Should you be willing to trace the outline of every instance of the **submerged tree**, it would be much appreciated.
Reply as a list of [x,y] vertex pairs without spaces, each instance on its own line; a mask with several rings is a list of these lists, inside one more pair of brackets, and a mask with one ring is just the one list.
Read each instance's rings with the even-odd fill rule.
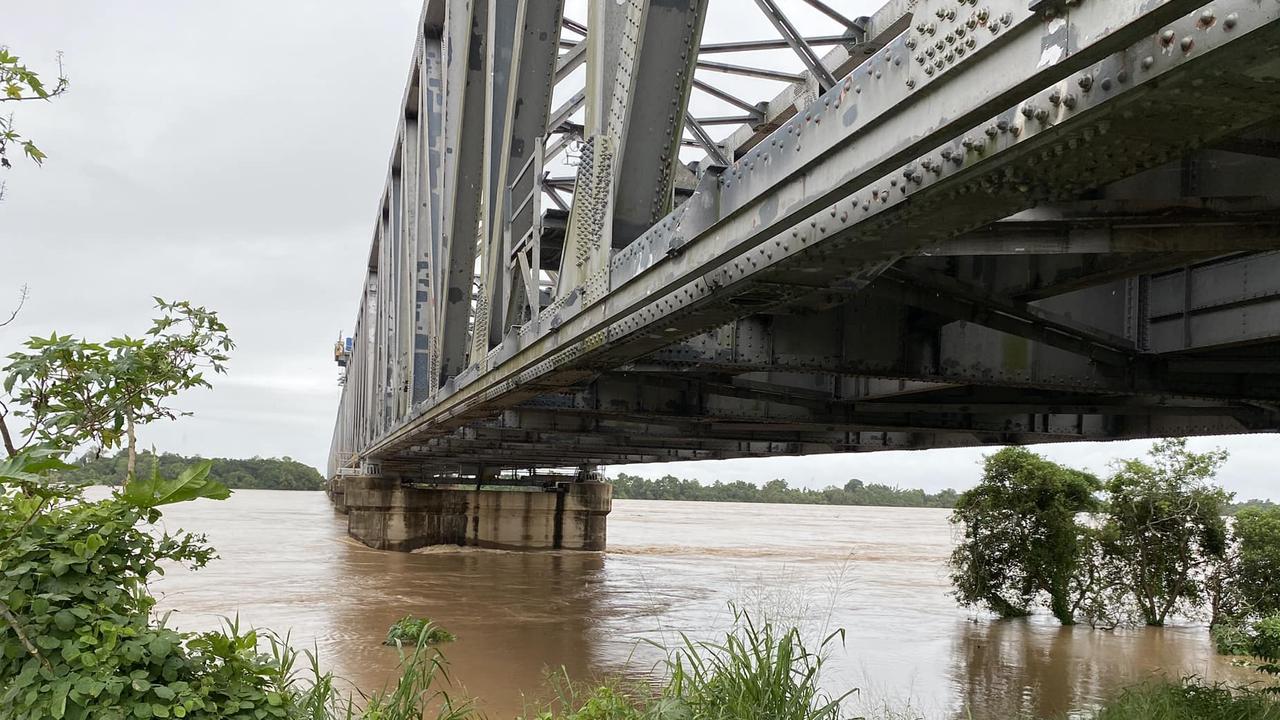
[[1196,454],[1187,449],[1185,438],[1159,440],[1150,451],[1150,463],[1136,458],[1120,462],[1107,484],[1109,500],[1106,517],[1100,532],[1102,560],[1114,573],[1115,580],[1126,593],[1143,623],[1162,626],[1172,613],[1192,614],[1210,598],[1210,580],[1216,567],[1226,559],[1229,532],[1223,516],[1231,497],[1225,491],[1209,484],[1228,455],[1222,450]]
[[951,522],[963,525],[965,535],[950,559],[957,599],[964,605],[985,607],[1006,618],[1028,615],[1035,604],[1044,598],[1054,615],[1064,624],[1074,624],[1078,601],[1074,589],[1089,531],[1076,517],[1097,508],[1095,494],[1102,485],[1093,475],[1056,464],[1023,448],[1006,448],[985,459],[983,478],[978,486],[961,495]]

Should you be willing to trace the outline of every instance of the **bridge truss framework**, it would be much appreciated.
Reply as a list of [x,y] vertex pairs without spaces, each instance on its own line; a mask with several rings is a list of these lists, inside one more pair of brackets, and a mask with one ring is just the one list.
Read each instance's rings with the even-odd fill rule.
[[[387,177],[380,201],[333,440],[330,476],[375,464],[381,473],[418,481],[488,480],[501,471],[644,462],[974,445],[1274,431],[1280,422],[1280,0],[891,0],[871,17],[851,18],[826,3],[805,1],[830,19],[830,32],[804,36],[775,0],[754,0],[778,36],[712,43],[703,40],[710,0],[591,0],[584,23],[565,16],[564,0],[427,0]],[[725,62],[727,53],[786,47],[805,69],[798,73]],[[782,89],[763,103],[727,90],[723,78],[749,74]],[[730,115],[693,114],[694,96],[720,101]]]

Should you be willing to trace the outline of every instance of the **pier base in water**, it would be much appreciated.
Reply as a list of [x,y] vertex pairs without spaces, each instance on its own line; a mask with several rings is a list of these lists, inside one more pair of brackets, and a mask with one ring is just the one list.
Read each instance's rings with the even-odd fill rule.
[[347,478],[341,477],[336,477],[328,481],[325,487],[325,491],[336,511],[343,514],[347,514],[347,507],[345,501],[345,491]]
[[429,488],[405,486],[397,479],[363,476],[336,479],[343,487],[329,491],[337,506],[339,494],[348,517],[348,533],[371,548],[408,551],[431,545],[461,545],[520,550],[605,550],[606,520],[611,508],[612,486],[601,482],[578,482],[561,484],[553,490],[538,488],[500,489],[466,489],[455,486]]

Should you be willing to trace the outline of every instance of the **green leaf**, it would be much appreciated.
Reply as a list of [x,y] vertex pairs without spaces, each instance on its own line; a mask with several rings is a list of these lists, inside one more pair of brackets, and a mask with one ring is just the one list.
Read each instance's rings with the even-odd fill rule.
[[76,626],[77,622],[76,617],[70,612],[66,610],[60,610],[54,616],[54,623],[58,629],[65,632],[70,631]]
[[154,659],[162,658],[168,655],[171,649],[171,643],[166,639],[162,637],[155,637],[149,643],[148,648]]
[[24,151],[30,159],[40,165],[47,156],[44,152],[40,150],[30,141],[23,141],[22,146]]
[[65,451],[50,446],[40,445],[21,451],[13,456],[0,461],[0,483],[11,482],[38,483],[46,481],[48,472],[76,469],[75,467],[62,461]]
[[153,469],[152,477],[145,479],[135,478],[127,483],[121,496],[125,501],[139,508],[148,508],[192,500],[200,498],[225,499],[230,496],[230,490],[224,485],[207,477],[212,466],[212,461],[204,461],[184,471],[176,479],[166,480],[159,477],[157,469]]
[[50,707],[51,717],[55,720],[59,720],[64,716],[66,708],[67,697],[69,689],[69,684],[65,683],[60,683],[54,687],[53,700]]

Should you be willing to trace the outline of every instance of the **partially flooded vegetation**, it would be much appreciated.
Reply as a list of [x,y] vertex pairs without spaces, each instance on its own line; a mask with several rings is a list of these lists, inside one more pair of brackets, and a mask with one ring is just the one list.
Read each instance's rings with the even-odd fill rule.
[[457,638],[448,631],[432,622],[429,618],[409,616],[404,617],[397,621],[389,628],[384,645],[411,645],[424,644],[431,645],[453,641]]

